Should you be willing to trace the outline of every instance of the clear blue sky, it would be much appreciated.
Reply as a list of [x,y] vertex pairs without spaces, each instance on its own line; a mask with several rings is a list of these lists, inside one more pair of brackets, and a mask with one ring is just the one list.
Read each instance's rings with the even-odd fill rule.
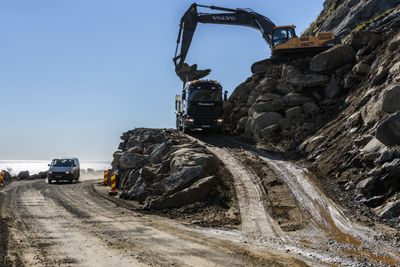
[[[137,0],[67,0],[62,1],[46,0],[6,0],[0,2],[0,113],[1,119],[0,142],[0,159],[48,159],[59,156],[77,156],[84,160],[110,160],[112,152],[117,148],[121,132],[136,127],[174,127],[174,95],[181,90],[181,82],[175,75],[172,61],[180,17],[193,1]],[[201,68],[210,68],[214,71],[208,78],[219,80],[230,93],[241,82],[251,75],[250,67],[253,62],[269,57],[269,51],[259,32],[249,28],[215,25],[199,25],[187,61],[192,64],[197,62]],[[296,24],[298,33],[304,30],[322,9],[323,0],[255,0],[247,1],[225,0],[214,1],[202,0],[201,4],[211,4],[229,7],[248,7],[268,17],[278,25],[287,24]]]

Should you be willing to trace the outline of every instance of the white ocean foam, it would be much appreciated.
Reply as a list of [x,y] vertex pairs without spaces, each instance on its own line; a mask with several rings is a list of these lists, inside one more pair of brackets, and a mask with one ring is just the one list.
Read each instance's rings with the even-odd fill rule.
[[[0,170],[10,170],[12,174],[17,175],[21,171],[28,171],[32,174],[36,174],[42,171],[48,171],[48,164],[52,161],[36,160],[0,160]],[[111,167],[111,162],[81,162],[81,172],[85,172],[89,169],[93,170],[97,172],[102,171]]]

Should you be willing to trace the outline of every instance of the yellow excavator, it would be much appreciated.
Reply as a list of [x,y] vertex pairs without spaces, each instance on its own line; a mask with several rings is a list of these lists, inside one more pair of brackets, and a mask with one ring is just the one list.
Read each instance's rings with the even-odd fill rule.
[[[185,61],[195,31],[198,23],[211,24],[220,24],[250,27],[259,30],[272,51],[271,56],[271,60],[278,60],[286,58],[301,57],[307,55],[314,55],[330,48],[339,42],[336,36],[330,32],[320,32],[314,36],[298,37],[296,34],[294,25],[277,26],[268,18],[249,9],[244,9],[240,8],[234,9],[215,6],[200,5],[194,2],[181,18],[174,60],[176,73],[184,82],[203,78],[209,74],[211,70],[197,70],[197,65],[188,66]],[[198,7],[220,11],[224,11],[221,13],[198,13]]]

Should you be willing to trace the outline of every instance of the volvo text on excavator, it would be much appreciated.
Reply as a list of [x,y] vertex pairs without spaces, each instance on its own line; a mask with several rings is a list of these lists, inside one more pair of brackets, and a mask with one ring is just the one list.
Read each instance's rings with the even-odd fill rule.
[[[211,24],[220,24],[250,27],[259,30],[272,51],[271,59],[275,59],[316,54],[321,52],[329,48],[338,43],[336,36],[332,33],[328,32],[320,32],[314,36],[302,37],[297,37],[294,25],[281,26],[277,26],[268,18],[249,9],[244,9],[240,8],[234,9],[215,6],[207,6],[194,3],[190,7],[181,18],[174,60],[176,73],[185,82],[200,79],[208,75],[211,70],[197,70],[197,65],[188,66],[185,61],[195,31],[198,23]],[[223,13],[198,13],[198,7],[221,11]]]

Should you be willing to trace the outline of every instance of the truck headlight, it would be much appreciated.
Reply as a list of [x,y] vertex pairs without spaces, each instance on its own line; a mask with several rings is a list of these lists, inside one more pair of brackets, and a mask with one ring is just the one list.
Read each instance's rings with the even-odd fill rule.
[[194,119],[190,118],[189,117],[188,122],[192,122],[190,123],[194,122]]
[[48,174],[52,174],[52,172],[48,172]]
[[70,174],[70,172],[66,172],[66,174]]
[[219,123],[223,123],[223,119],[217,119],[218,124]]

